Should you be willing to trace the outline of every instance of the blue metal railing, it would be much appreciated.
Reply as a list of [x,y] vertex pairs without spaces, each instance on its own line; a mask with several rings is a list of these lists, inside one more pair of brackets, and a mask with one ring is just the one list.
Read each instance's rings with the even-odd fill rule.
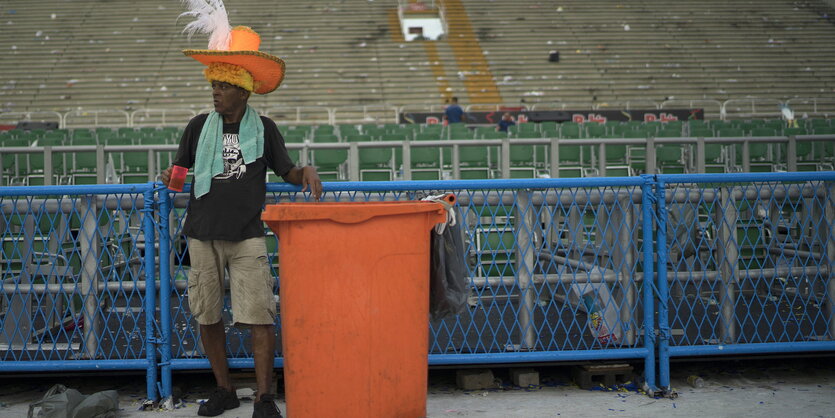
[[[148,397],[156,398],[156,367],[153,346],[153,313],[156,309],[155,298],[154,239],[149,233],[153,227],[153,185],[129,185],[12,187],[0,187],[0,237],[2,244],[0,259],[3,291],[0,295],[0,369],[6,372],[56,370],[146,370]],[[140,248],[145,250],[145,258],[140,257]]]
[[[429,194],[456,193],[465,242],[471,291],[468,311],[455,317],[430,322],[430,365],[626,359],[642,360],[647,390],[669,390],[670,358],[680,356],[833,350],[835,329],[832,307],[835,292],[831,261],[835,258],[835,201],[832,190],[835,172],[795,173],[670,175],[612,178],[326,183],[324,201],[414,200]],[[170,397],[173,370],[209,368],[187,302],[188,265],[187,244],[181,232],[189,197],[150,183],[142,185],[0,187],[3,290],[0,300],[0,344],[6,346],[0,362],[3,371],[115,369],[145,369],[149,398]],[[253,368],[247,330],[228,329],[227,346],[230,367]],[[268,184],[267,204],[309,200],[310,196],[291,184]],[[277,237],[266,229],[268,251],[278,289]],[[279,343],[274,365],[284,365]]]
[[658,247],[666,249],[658,254],[658,275],[659,303],[658,310],[660,387],[669,388],[669,363],[671,357],[835,350],[835,331],[833,263],[835,259],[835,210],[833,172],[807,173],[718,174],[692,175],[658,175],[656,185],[658,218],[674,224],[658,227]]

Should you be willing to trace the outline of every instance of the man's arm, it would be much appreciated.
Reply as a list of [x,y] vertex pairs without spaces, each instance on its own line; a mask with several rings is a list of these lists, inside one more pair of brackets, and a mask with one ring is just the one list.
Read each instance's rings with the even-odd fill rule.
[[311,166],[299,167],[295,166],[286,174],[282,178],[286,182],[302,186],[302,191],[308,190],[313,196],[316,201],[320,200],[322,192],[322,184],[315,167]]
[[163,170],[160,174],[163,184],[168,187],[173,169],[173,165],[179,165],[183,167],[190,168],[193,164],[192,141],[195,140],[192,136],[194,131],[197,129],[196,125],[201,118],[204,122],[207,114],[205,116],[199,115],[191,119],[185,129],[181,137],[177,152],[171,166]]

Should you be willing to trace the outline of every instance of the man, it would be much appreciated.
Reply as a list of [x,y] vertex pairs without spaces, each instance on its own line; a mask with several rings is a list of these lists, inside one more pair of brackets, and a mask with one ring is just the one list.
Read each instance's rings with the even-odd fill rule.
[[[258,390],[252,417],[281,417],[274,402],[271,384],[275,346],[274,322],[276,313],[273,289],[274,283],[267,260],[263,226],[260,217],[266,194],[266,173],[267,167],[288,182],[300,185],[318,201],[322,192],[322,184],[314,167],[296,167],[289,157],[282,137],[273,121],[256,113],[247,103],[251,93],[266,94],[276,89],[284,76],[284,63],[279,58],[257,51],[260,44],[258,34],[245,26],[231,29],[229,47],[224,50],[184,50],[185,54],[207,65],[204,74],[211,83],[214,111],[194,117],[185,129],[174,164],[195,170],[187,215],[183,231],[188,238],[191,269],[189,276],[189,308],[200,327],[200,337],[218,386],[197,412],[202,416],[215,416],[240,405],[230,378],[225,347],[225,331],[222,316],[225,269],[229,272],[233,324],[250,327]],[[172,169],[168,167],[161,175],[164,184],[169,185]]]
[[497,131],[502,132],[508,132],[508,127],[516,125],[512,115],[508,112],[503,114],[503,115],[497,126]]
[[462,123],[465,112],[458,104],[458,97],[451,97],[451,103],[445,110],[445,114],[444,116],[448,124],[455,123]]

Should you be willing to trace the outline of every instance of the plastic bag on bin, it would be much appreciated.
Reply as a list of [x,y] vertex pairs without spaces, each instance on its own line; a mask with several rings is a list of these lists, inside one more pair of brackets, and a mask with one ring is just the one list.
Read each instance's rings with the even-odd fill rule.
[[461,229],[456,221],[459,217],[453,206],[435,196],[424,199],[442,203],[448,208],[448,219],[446,224],[442,224],[431,230],[430,251],[430,315],[432,320],[437,320],[462,313],[466,310],[469,293],[469,277],[465,261],[466,250]]
[[619,322],[617,304],[605,283],[571,284],[569,300],[581,310],[587,312],[587,323],[592,334],[601,344],[605,345],[617,343],[622,337],[622,331]]

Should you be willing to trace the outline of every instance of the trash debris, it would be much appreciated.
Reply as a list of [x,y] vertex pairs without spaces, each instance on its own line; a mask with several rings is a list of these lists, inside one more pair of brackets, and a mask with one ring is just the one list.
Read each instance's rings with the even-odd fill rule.
[[176,409],[175,406],[173,399],[170,397],[166,399],[158,406],[160,410],[168,411]]
[[571,290],[569,296],[571,303],[587,314],[587,322],[591,333],[600,343],[604,345],[617,342],[621,339],[622,332],[621,327],[617,325],[619,321],[615,302],[608,288],[605,283],[590,283],[586,284],[576,284],[571,286]]
[[42,399],[29,404],[29,417],[33,416],[34,410],[39,409],[37,416],[70,416],[74,417],[101,416],[114,413],[119,410],[119,396],[116,390],[99,391],[90,395],[85,395],[78,391],[60,384],[55,384],[44,394]]
[[255,394],[255,391],[251,388],[239,388],[241,389],[236,389],[236,394],[239,399],[253,399]]
[[702,388],[706,386],[704,379],[697,375],[690,375],[687,379],[688,384],[695,388]]
[[625,393],[632,392],[640,394],[645,394],[644,389],[634,382],[628,381],[622,384],[616,384],[612,386],[608,387],[599,382],[597,386],[593,386],[588,390],[593,391],[599,391],[618,392]]
[[146,399],[141,402],[139,407],[138,407],[137,411],[140,411],[153,410],[155,406],[155,402],[154,401],[149,399]]

